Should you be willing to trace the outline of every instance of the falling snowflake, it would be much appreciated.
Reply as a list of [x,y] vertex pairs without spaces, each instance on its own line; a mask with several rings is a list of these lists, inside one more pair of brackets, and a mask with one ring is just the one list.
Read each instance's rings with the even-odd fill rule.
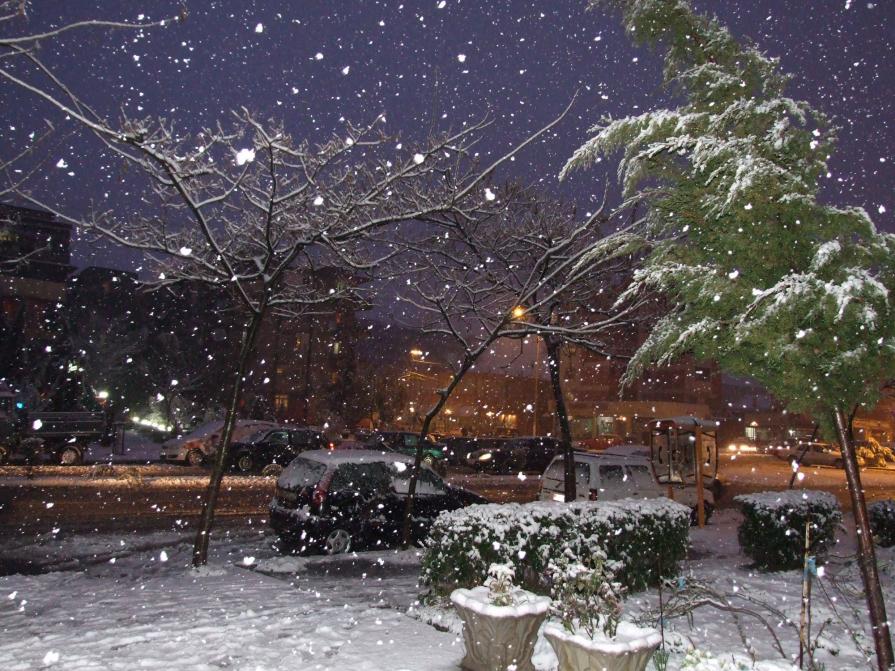
[[418,165],[423,163],[425,159],[424,155],[420,153],[416,153],[413,158],[414,163]]
[[263,24],[259,22],[256,26],[254,32],[259,34],[264,32],[264,28]]
[[242,148],[236,155],[236,159],[237,165],[241,166],[246,163],[254,161],[255,157],[255,150],[252,148]]

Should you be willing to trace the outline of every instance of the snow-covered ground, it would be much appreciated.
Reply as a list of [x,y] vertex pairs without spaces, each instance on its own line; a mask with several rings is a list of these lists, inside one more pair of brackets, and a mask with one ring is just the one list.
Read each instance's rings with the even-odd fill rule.
[[[280,557],[272,546],[269,532],[242,525],[213,541],[210,565],[200,572],[189,568],[191,537],[170,532],[138,535],[41,536],[4,547],[6,557],[42,557],[45,574],[0,577],[0,669],[12,671],[30,669],[241,669],[252,670],[345,669],[394,671],[456,669],[464,651],[457,620],[449,610],[417,603],[418,552],[383,552],[341,557]],[[796,628],[799,613],[800,573],[763,574],[750,569],[736,542],[737,511],[723,509],[704,530],[693,529],[691,558],[683,568],[688,579],[699,579],[765,619],[789,657],[798,652]],[[813,633],[821,632],[819,657],[828,671],[865,669],[869,667],[854,643],[872,647],[859,623],[866,615],[855,565],[836,559],[815,588]],[[669,670],[679,670],[684,651],[692,645],[726,659],[733,654],[778,662],[756,668],[787,669],[767,629],[753,616],[705,608],[697,610],[691,627],[684,617],[668,621],[666,632],[672,654]],[[893,605],[893,551],[879,551],[888,602]],[[535,662],[539,671],[555,670],[555,657],[543,637],[536,647]],[[630,597],[627,610],[634,615],[656,606],[656,591]],[[853,549],[843,541],[836,555],[846,557]]]

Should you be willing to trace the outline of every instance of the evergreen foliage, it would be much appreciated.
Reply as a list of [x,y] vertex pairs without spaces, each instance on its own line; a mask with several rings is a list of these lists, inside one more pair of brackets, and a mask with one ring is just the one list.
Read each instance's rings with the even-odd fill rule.
[[735,501],[740,504],[744,519],[738,529],[738,539],[745,554],[754,560],[758,567],[768,570],[787,570],[801,568],[804,560],[805,526],[810,523],[810,553],[815,556],[818,562],[822,562],[835,543],[835,535],[842,518],[840,507],[834,496],[826,492],[803,490],[792,490],[784,492],[766,492],[735,497]]
[[645,202],[648,214],[591,252],[595,255],[612,255],[615,248],[639,248],[645,259],[622,299],[650,290],[662,293],[670,306],[627,369],[626,383],[637,379],[648,365],[663,364],[685,352],[714,359],[730,373],[754,376],[793,411],[811,413],[831,436],[830,410],[876,401],[879,383],[895,372],[895,313],[888,294],[893,286],[895,237],[878,231],[864,209],[835,207],[818,202],[819,181],[827,174],[826,162],[836,137],[827,117],[807,104],[784,95],[788,79],[776,62],[751,45],[739,44],[717,20],[696,14],[685,0],[593,0],[590,5],[621,11],[626,29],[635,41],[664,53],[666,83],[683,102],[675,109],[659,109],[619,120],[605,119],[592,130],[596,134],[571,156],[560,177],[591,164],[599,157],[622,153],[618,171],[627,203]]
[[891,547],[895,546],[895,500],[889,499],[874,502],[868,506],[868,511],[870,524],[874,539],[882,547]]

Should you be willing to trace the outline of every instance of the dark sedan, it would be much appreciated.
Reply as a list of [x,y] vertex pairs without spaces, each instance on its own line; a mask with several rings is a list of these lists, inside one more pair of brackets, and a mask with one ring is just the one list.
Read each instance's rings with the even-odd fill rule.
[[232,467],[241,473],[248,474],[258,472],[270,475],[277,474],[300,453],[310,450],[325,449],[329,444],[321,432],[311,428],[279,428],[260,430],[242,441],[233,444],[230,451]]
[[548,437],[521,437],[512,439],[502,444],[479,449],[471,453],[467,460],[467,464],[477,470],[499,474],[510,474],[520,472],[533,472],[542,473],[555,455],[561,451],[561,446],[558,440]]
[[[278,480],[275,495],[270,504],[270,523],[281,540],[283,551],[342,553],[364,548],[384,548],[396,545],[400,539],[412,457],[375,450],[320,450],[305,453],[290,463]],[[428,467],[423,467],[418,479],[414,510],[412,533],[415,542],[422,542],[435,518],[443,511],[453,510],[475,503],[486,503],[484,499],[472,493],[449,485]]]

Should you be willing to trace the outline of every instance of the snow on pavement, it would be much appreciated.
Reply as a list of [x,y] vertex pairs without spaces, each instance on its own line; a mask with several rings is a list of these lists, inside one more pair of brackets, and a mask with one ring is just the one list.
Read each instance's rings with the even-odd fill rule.
[[191,549],[187,543],[135,554],[74,571],[28,576],[16,575],[0,578],[0,668],[9,671],[43,668],[89,670],[160,669],[216,670],[230,668],[258,671],[281,669],[433,670],[455,669],[463,653],[462,643],[455,635],[441,632],[405,615],[406,604],[396,609],[391,594],[415,595],[415,571],[395,577],[366,575],[333,578],[317,573],[285,580],[237,566],[263,556],[274,558],[266,540],[240,541],[218,543],[208,568],[198,572],[188,567]]
[[[162,671],[240,669],[259,671],[335,669],[402,671],[456,669],[464,653],[459,622],[451,610],[418,603],[419,551],[386,551],[334,557],[282,557],[272,548],[270,532],[239,525],[213,539],[210,565],[199,572],[189,568],[191,536],[170,533],[55,537],[49,534],[37,539],[29,552],[46,557],[46,566],[75,569],[38,575],[12,575],[0,578],[0,669],[12,671],[49,668],[77,671],[143,669]],[[691,530],[691,553],[682,570],[687,579],[703,582],[729,600],[762,615],[773,629],[787,658],[792,659],[798,650],[800,571],[764,573],[753,570],[735,540],[739,512],[721,509],[707,528]],[[829,670],[852,671],[868,668],[865,654],[870,647],[858,573],[850,556],[855,549],[844,534],[815,592],[813,637],[818,635],[818,658]],[[752,669],[790,669],[759,620],[752,616],[704,608],[695,611],[691,625],[684,616],[667,620],[666,635],[671,655],[668,671],[676,671],[691,647],[718,657],[763,660]],[[878,550],[887,603],[895,603],[895,549]],[[626,615],[632,618],[657,607],[657,593],[653,591],[631,595],[626,604]],[[535,647],[534,664],[539,671],[556,671],[556,657],[542,636]],[[21,540],[14,555],[27,556],[28,544]],[[708,669],[739,668],[718,663],[699,667]]]

